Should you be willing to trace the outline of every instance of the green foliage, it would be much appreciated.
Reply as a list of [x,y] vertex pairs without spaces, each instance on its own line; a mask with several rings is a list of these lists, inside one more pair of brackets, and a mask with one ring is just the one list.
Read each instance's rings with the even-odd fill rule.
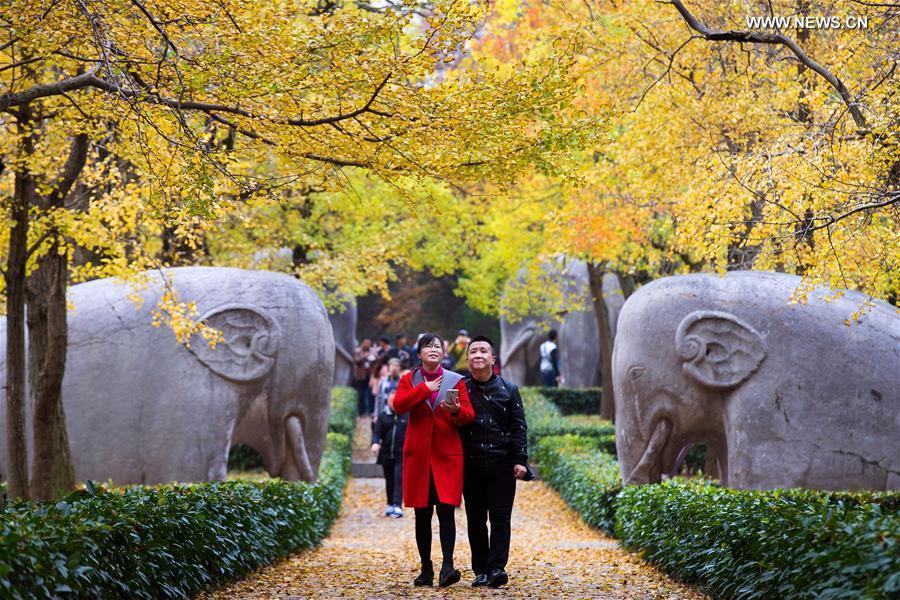
[[602,419],[597,415],[583,415],[563,416],[559,408],[542,394],[542,389],[530,387],[520,388],[525,409],[528,426],[528,436],[529,446],[533,447],[542,437],[574,434],[589,437],[603,438],[605,442],[605,450],[615,452],[614,434],[616,429],[611,422]]
[[249,446],[242,444],[238,444],[231,448],[228,458],[228,471],[240,471],[245,472],[262,470],[264,466],[263,460],[260,454],[256,450]]
[[559,408],[562,415],[572,415],[576,414],[593,415],[599,414],[601,402],[601,388],[569,388],[559,387],[553,388],[543,387],[538,389],[541,394],[552,402]]
[[331,409],[329,420],[329,430],[333,432],[340,433],[352,438],[355,428],[357,409],[357,393],[355,389],[341,386],[333,388],[332,393]]
[[115,492],[88,482],[85,488],[56,503],[15,503],[0,515],[0,596],[12,598],[51,598],[69,594],[79,597],[116,598],[185,598],[214,585],[227,581],[300,549],[312,547],[326,535],[338,513],[350,462],[350,440],[343,435],[330,432],[317,483],[272,481],[260,482],[220,482],[149,487],[137,486]]
[[615,524],[616,498],[623,487],[618,464],[614,457],[602,451],[602,439],[570,435],[545,437],[539,441],[534,452],[535,460],[539,463],[541,476],[589,524],[611,535]]
[[900,596],[900,514],[896,511],[900,494],[868,494],[824,493],[807,490],[760,492],[729,490],[701,481],[669,483],[627,488],[619,495],[616,532],[626,547],[644,551],[645,558],[679,579],[697,584],[717,598],[885,598]]
[[628,548],[636,551],[674,577],[697,585],[715,597],[748,599],[779,598],[815,598],[819,599],[900,597],[900,492],[829,492],[810,490],[742,491],[727,489],[703,480],[674,480],[659,484],[622,488],[617,461],[601,452],[602,438],[570,436],[541,438],[534,453],[543,478],[590,524],[616,536]]

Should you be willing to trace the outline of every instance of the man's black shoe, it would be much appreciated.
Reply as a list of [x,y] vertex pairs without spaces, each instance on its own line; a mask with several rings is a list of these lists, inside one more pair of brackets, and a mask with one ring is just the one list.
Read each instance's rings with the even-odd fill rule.
[[461,574],[459,570],[453,568],[452,565],[442,567],[439,579],[439,587],[446,587],[456,583],[461,579]]
[[488,584],[488,576],[485,574],[478,574],[475,578],[472,583],[472,587],[477,587],[484,586]]
[[508,583],[508,576],[506,572],[502,570],[498,569],[493,569],[488,577],[487,585],[493,588],[498,588]]
[[430,562],[426,565],[423,565],[420,573],[414,580],[414,586],[432,586],[433,584],[434,575],[433,568]]

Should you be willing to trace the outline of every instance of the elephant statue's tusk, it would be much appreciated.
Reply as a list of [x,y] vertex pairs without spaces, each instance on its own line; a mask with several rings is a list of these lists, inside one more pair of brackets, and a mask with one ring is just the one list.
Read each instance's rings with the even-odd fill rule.
[[287,418],[286,423],[286,427],[289,449],[297,469],[300,479],[311,483],[315,483],[316,475],[309,459],[307,452],[301,420],[297,415],[292,415]]
[[[658,464],[661,453],[667,441],[672,426],[670,421],[666,419],[662,419],[657,424],[653,431],[652,435],[644,452],[639,462],[630,475],[627,483],[632,483],[636,480],[642,483],[646,482],[655,483],[659,481],[659,476],[661,472],[661,465]],[[638,479],[642,474],[646,474],[646,478]]]

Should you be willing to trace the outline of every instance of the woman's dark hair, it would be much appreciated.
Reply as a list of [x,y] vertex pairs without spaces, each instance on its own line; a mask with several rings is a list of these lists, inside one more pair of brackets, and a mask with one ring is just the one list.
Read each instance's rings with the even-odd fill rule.
[[420,354],[422,349],[426,346],[432,343],[432,341],[436,339],[440,341],[443,350],[444,341],[438,334],[424,333],[419,339],[417,343],[416,352],[418,354]]

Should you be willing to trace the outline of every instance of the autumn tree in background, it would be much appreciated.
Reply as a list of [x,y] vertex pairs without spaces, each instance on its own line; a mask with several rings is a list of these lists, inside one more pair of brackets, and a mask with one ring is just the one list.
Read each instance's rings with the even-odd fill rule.
[[[490,43],[497,60],[513,61],[543,49],[540,31],[582,23],[584,48],[572,70],[587,93],[581,102],[609,110],[608,137],[584,151],[579,168],[564,180],[529,171],[520,184],[530,198],[543,195],[544,217],[527,221],[529,226],[480,248],[489,262],[514,255],[520,259],[492,279],[502,285],[481,285],[492,277],[476,271],[486,260],[475,260],[462,285],[480,307],[496,306],[505,281],[513,281],[522,265],[538,275],[537,265],[559,255],[587,259],[595,289],[604,271],[618,272],[627,294],[636,285],[662,275],[702,270],[762,269],[803,275],[798,301],[817,283],[858,290],[896,303],[900,289],[900,166],[897,49],[900,45],[900,10],[889,3],[731,0],[723,3],[703,0],[615,2],[598,0],[585,2],[520,2],[513,25]],[[868,28],[750,29],[749,17],[835,16],[841,24],[868,21]],[[513,312],[527,313],[550,287],[536,275],[531,294],[517,294]],[[604,373],[609,373],[611,347],[603,347]],[[595,292],[598,316],[606,309]],[[603,394],[612,395],[607,376]]]
[[[578,46],[572,37],[561,39],[551,61],[523,61],[515,70],[496,71],[480,67],[467,50],[491,11],[487,3],[442,1],[423,3],[222,2],[106,0],[38,3],[14,1],[0,9],[0,113],[5,252],[3,269],[7,316],[7,416],[9,493],[13,497],[29,497],[25,419],[25,304],[28,308],[29,366],[33,404],[32,498],[46,499],[74,484],[65,431],[61,389],[66,353],[66,285],[96,276],[134,278],[140,272],[210,246],[221,222],[269,213],[278,221],[283,210],[303,212],[309,193],[332,194],[348,186],[347,168],[366,171],[378,182],[402,190],[427,177],[453,190],[466,181],[508,181],[535,162],[553,163],[574,141],[563,114],[552,110],[568,104],[574,90],[567,67]],[[313,273],[341,273],[346,255],[325,244],[309,244]],[[188,305],[169,293],[159,311],[184,341],[197,325],[183,317]],[[354,212],[328,209],[327,200],[309,214],[323,216],[318,239],[334,235],[327,216]],[[358,196],[357,213],[366,213],[370,199]]]

